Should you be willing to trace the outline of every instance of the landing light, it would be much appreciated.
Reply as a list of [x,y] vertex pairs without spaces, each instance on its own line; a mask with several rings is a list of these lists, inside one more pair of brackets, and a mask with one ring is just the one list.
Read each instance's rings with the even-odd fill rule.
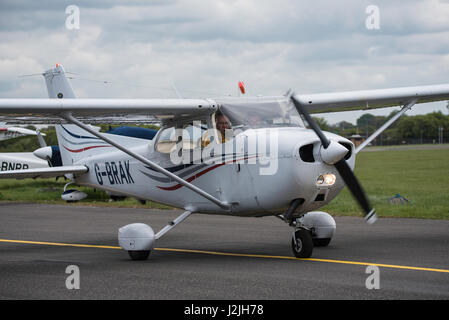
[[317,180],[317,185],[326,185],[330,186],[334,184],[336,180],[336,176],[333,174],[323,174],[325,175],[320,175]]

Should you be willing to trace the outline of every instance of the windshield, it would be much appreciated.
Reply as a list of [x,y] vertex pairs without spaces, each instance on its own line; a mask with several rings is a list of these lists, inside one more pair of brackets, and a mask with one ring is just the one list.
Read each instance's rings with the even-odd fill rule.
[[230,99],[217,100],[220,106],[221,112],[228,117],[233,128],[256,128],[279,127],[291,126],[300,127],[304,127],[304,124],[295,107],[284,98],[278,97],[280,98],[268,98]]

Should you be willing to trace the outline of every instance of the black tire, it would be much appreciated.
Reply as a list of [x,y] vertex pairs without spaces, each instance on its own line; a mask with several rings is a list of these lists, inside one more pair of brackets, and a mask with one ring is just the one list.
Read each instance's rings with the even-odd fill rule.
[[308,258],[312,255],[313,249],[313,242],[311,234],[308,230],[303,229],[299,229],[292,235],[296,238],[292,238],[291,244],[293,253],[295,257],[300,258]]
[[144,250],[142,251],[128,251],[128,253],[131,259],[136,261],[139,260],[146,260],[148,257],[150,253],[150,251],[148,250]]
[[110,199],[112,199],[114,201],[122,201],[126,199],[126,196],[110,195]]
[[331,238],[323,238],[319,239],[313,239],[313,245],[316,247],[323,247],[328,246],[331,240]]

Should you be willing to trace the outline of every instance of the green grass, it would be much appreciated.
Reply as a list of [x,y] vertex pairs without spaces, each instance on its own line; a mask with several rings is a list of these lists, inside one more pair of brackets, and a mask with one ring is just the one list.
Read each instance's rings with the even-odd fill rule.
[[[417,150],[397,150],[370,152],[361,152],[357,157],[355,172],[380,217],[405,217],[443,219],[449,219],[449,148],[445,149]],[[9,180],[0,180],[0,201],[66,204],[61,198],[61,193],[66,182],[62,179],[37,179]],[[140,204],[136,199],[130,198],[123,201],[111,202],[107,194],[101,191],[85,187],[74,187],[87,193],[89,197],[75,204],[81,205],[145,208],[160,208],[169,209],[169,207],[149,201],[144,205]],[[361,210],[346,188],[341,194],[322,210],[337,216],[347,215],[354,216],[361,216]],[[407,205],[396,205],[388,203],[388,199],[398,193],[410,200]]]
[[[449,219],[449,149],[438,149],[436,150],[399,150],[368,152],[361,152],[357,157],[355,172],[380,217],[407,217],[420,218]],[[361,215],[361,211],[346,187],[341,194],[322,210],[336,215]],[[406,205],[390,204],[388,199],[399,193],[410,201]]]
[[[66,204],[66,202],[60,198],[65,184],[68,182],[63,179],[38,179],[26,179],[20,180],[10,179],[0,180],[0,202],[24,202],[41,203]],[[171,209],[171,207],[149,201],[144,204],[142,204],[133,198],[127,198],[121,201],[111,201],[108,195],[103,191],[85,187],[74,186],[67,189],[73,188],[85,192],[88,196],[84,199],[76,203],[76,205],[106,206],[140,208],[148,208]]]

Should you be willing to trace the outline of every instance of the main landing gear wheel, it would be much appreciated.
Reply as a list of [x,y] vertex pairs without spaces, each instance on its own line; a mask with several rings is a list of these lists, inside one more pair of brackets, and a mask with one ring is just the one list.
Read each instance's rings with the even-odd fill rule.
[[137,251],[133,251],[129,250],[128,253],[132,260],[146,260],[148,257],[150,253],[150,251],[148,250]]
[[313,243],[312,236],[310,232],[310,231],[301,228],[294,232],[292,238],[292,250],[295,257],[300,258],[308,258],[312,255],[313,249]]

